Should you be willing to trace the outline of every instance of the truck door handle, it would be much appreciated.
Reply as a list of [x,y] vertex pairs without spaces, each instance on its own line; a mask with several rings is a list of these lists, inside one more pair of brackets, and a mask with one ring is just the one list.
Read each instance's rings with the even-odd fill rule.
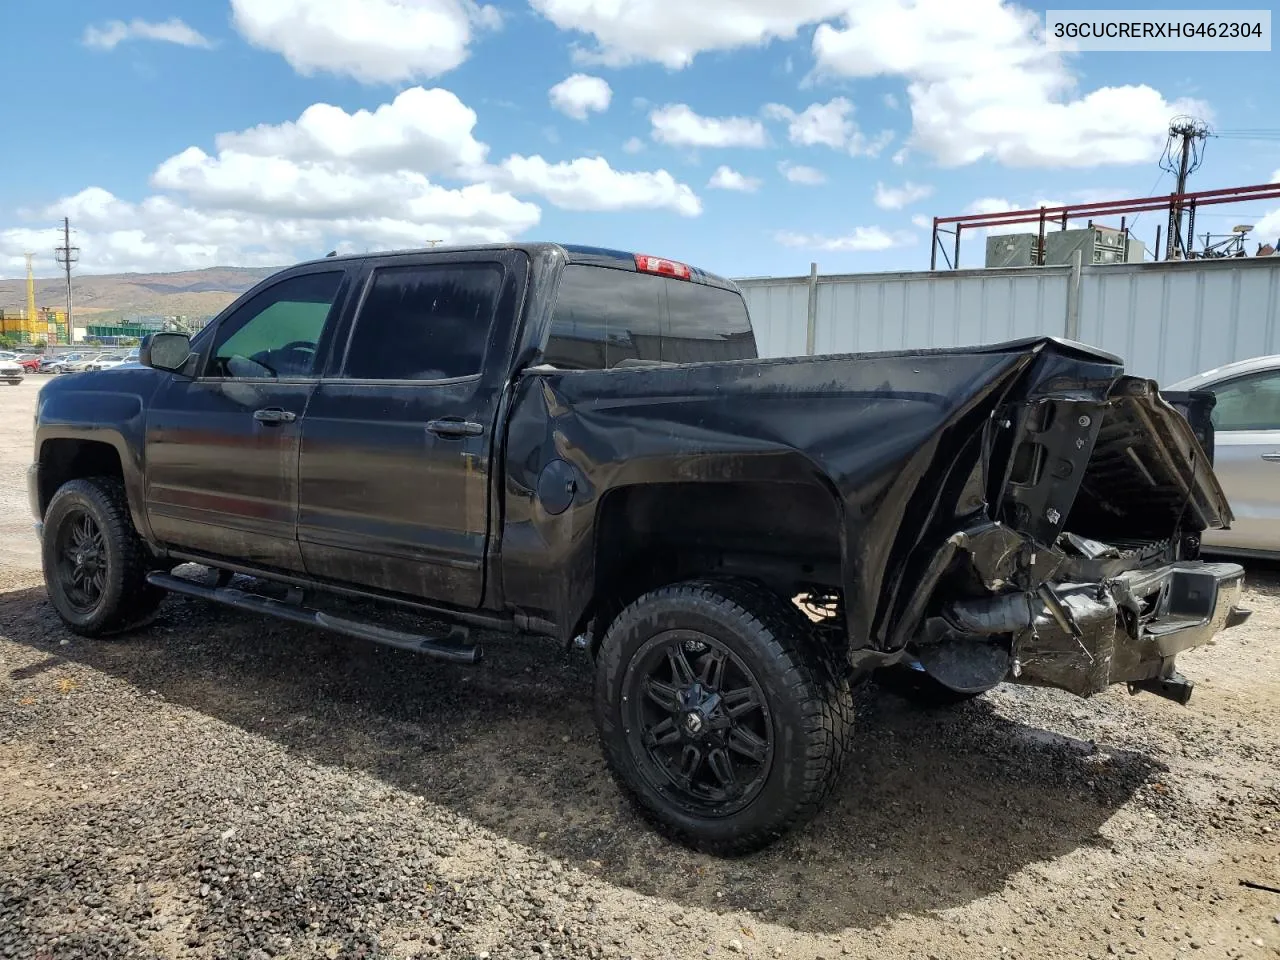
[[297,420],[297,416],[295,413],[278,408],[266,408],[255,411],[253,415],[255,420],[265,424],[272,424],[291,423]]
[[484,429],[483,424],[474,422],[448,418],[434,420],[427,423],[427,430],[439,436],[449,438],[459,438],[483,435]]
[[1265,453],[1260,456],[1262,460],[1270,462],[1280,462],[1280,451],[1277,452]]

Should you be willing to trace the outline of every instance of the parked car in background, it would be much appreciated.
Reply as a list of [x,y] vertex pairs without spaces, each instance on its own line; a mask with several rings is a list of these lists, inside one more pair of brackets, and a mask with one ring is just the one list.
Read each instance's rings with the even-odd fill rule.
[[42,358],[40,354],[20,354],[17,358],[17,362],[21,365],[25,373],[34,373],[38,371]]
[[1280,557],[1280,354],[1253,358],[1211,369],[1162,389],[1162,393],[1201,391],[1212,393],[1216,401],[1211,416],[1213,426],[1214,469],[1230,503],[1235,519],[1229,530],[1205,530],[1201,539],[1206,552],[1245,556]]
[[86,362],[96,355],[81,353],[71,353],[69,354],[57,355],[46,359],[41,368],[42,372],[61,373],[69,372],[70,364]]
[[19,385],[23,380],[25,371],[16,359],[0,359],[0,380],[4,380],[13,385]]
[[125,353],[114,353],[112,354],[103,354],[89,361],[83,369],[93,371],[109,369],[119,366],[127,361]]
[[61,372],[71,373],[74,372],[83,372],[92,369],[90,365],[103,358],[108,355],[99,353],[90,353],[77,355],[77,359],[72,360],[68,358]]

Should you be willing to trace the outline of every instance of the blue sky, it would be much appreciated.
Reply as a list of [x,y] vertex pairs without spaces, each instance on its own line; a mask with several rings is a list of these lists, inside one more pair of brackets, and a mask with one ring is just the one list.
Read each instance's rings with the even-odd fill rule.
[[[1051,53],[1035,31],[1044,9],[993,0],[504,0],[483,4],[462,0],[43,0],[2,5],[0,21],[10,82],[0,113],[6,140],[0,188],[0,275],[19,275],[24,250],[34,250],[40,275],[52,275],[53,223],[70,215],[86,273],[283,263],[328,252],[412,246],[431,240],[559,239],[648,251],[733,276],[804,273],[813,259],[824,273],[926,268],[931,216],[1169,191],[1157,164],[1170,116],[1191,111],[1221,130],[1280,127],[1277,53]],[[1266,182],[1280,174],[1280,139],[1211,139],[1193,189]],[[1196,224],[1218,232],[1245,219],[1280,235],[1280,203],[1219,209]],[[1136,229],[1150,243],[1159,218],[1148,213]],[[981,261],[981,236],[968,241],[965,262]]]

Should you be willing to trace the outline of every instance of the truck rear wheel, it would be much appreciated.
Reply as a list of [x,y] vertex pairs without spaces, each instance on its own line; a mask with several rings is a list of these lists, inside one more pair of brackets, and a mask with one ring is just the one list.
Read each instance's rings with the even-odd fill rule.
[[645,814],[672,838],[698,849],[722,855],[744,854],[759,849],[813,817],[836,781],[850,731],[853,699],[845,670],[818,641],[795,607],[761,586],[739,581],[693,581],[657,589],[629,605],[610,626],[598,653],[595,696],[597,725],[608,765]]
[[45,578],[51,603],[61,619],[73,632],[93,638],[141,624],[157,609],[165,594],[145,581],[150,553],[133,527],[123,483],[111,477],[70,480],[56,492],[46,512],[43,526],[42,555]]

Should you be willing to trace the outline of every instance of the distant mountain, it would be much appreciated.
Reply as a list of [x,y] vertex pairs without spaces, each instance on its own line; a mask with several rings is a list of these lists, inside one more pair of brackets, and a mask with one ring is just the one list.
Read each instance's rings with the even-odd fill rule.
[[[274,272],[277,268],[214,267],[205,269],[170,273],[97,275],[73,275],[73,310],[86,319],[165,315],[197,317],[211,316],[259,281]],[[0,308],[5,311],[26,309],[26,279],[0,279]],[[36,305],[62,308],[65,304],[65,281],[58,279],[37,279],[36,284]]]

